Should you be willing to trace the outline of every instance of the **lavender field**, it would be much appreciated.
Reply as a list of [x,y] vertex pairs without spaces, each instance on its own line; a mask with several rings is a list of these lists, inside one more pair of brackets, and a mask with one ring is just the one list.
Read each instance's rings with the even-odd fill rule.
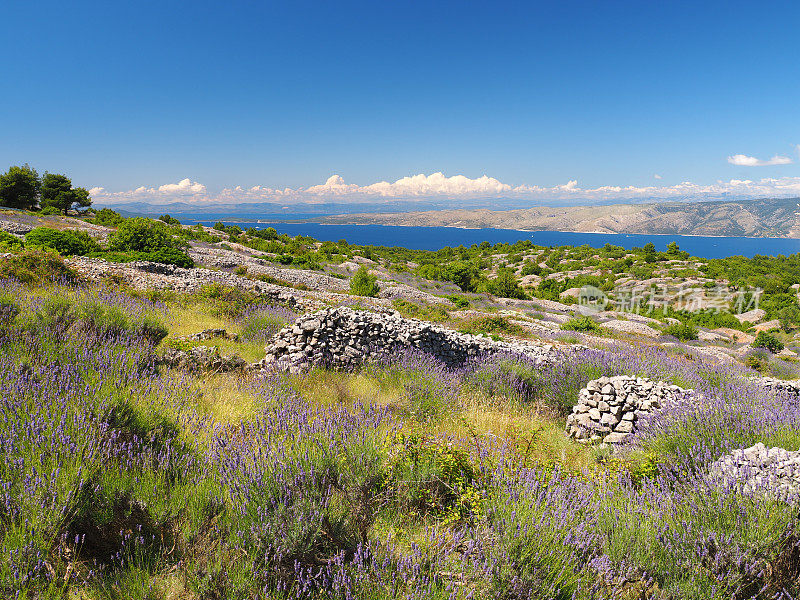
[[[347,373],[315,368],[298,376],[277,372],[254,376],[188,373],[157,364],[160,349],[193,313],[199,320],[217,317],[245,334],[236,345],[263,344],[253,325],[273,331],[292,318],[292,313],[262,304],[239,310],[197,296],[147,295],[66,284],[26,287],[7,279],[0,283],[2,541],[0,590],[8,598],[796,598],[800,553],[796,503],[742,490],[709,477],[709,465],[723,454],[761,442],[793,450],[800,447],[800,412],[795,399],[755,386],[746,367],[717,367],[644,346],[577,352],[550,366],[538,366],[518,355],[486,357],[453,369],[422,353],[395,353]],[[616,453],[573,442],[563,434],[563,421],[588,379],[628,373],[676,383],[696,391],[693,401],[665,409]]]

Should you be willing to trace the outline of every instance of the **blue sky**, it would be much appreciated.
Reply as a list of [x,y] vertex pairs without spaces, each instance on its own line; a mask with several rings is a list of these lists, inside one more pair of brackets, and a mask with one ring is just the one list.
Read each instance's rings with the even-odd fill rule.
[[797,41],[800,3],[794,2],[409,2],[63,2],[6,0],[0,21],[0,56],[4,56],[0,104],[0,167],[27,162],[41,170],[64,172],[102,201],[274,201],[284,203],[327,200],[485,196],[516,196],[540,203],[561,196],[579,199],[800,195],[800,54]]

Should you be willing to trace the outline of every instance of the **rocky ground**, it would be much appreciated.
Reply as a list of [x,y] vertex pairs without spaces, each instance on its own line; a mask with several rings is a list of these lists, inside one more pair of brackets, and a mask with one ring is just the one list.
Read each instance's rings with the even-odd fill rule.
[[[323,265],[322,271],[282,265],[271,260],[271,256],[230,240],[225,232],[203,228],[222,239],[220,243],[190,242],[188,252],[197,267],[188,269],[143,262],[114,263],[98,258],[72,257],[67,261],[88,279],[116,280],[138,289],[152,288],[194,291],[209,283],[217,283],[253,291],[309,312],[339,305],[356,305],[374,310],[391,310],[398,299],[423,307],[440,307],[448,313],[448,322],[456,329],[461,320],[498,313],[522,329],[525,337],[557,343],[568,334],[582,344],[608,346],[610,339],[619,338],[649,344],[680,346],[683,352],[720,362],[735,362],[747,354],[756,333],[776,327],[777,321],[766,321],[763,309],[753,309],[735,317],[753,326],[749,332],[726,328],[699,329],[698,340],[687,345],[663,337],[662,328],[670,322],[619,310],[611,303],[608,310],[592,311],[591,316],[603,329],[601,336],[590,331],[566,333],[560,330],[563,323],[582,314],[583,309],[574,301],[581,288],[569,288],[561,294],[562,302],[540,298],[522,300],[476,295],[470,298],[472,308],[460,312],[446,295],[460,293],[457,286],[444,282],[435,282],[393,270],[363,256],[354,256],[348,261]],[[670,260],[656,273],[660,276],[641,279],[629,276],[617,278],[614,294],[633,293],[658,287],[675,299],[685,290],[720,283],[701,276],[679,277],[681,271],[697,272],[698,264],[683,260]],[[14,211],[0,212],[0,229],[21,237],[36,226],[82,230],[103,241],[113,229],[68,217],[32,215]],[[377,298],[355,297],[349,294],[349,279],[360,265],[365,265],[377,276],[380,290]],[[599,273],[594,266],[550,273],[546,278],[560,278]],[[534,252],[524,254],[514,267],[523,284],[526,279],[543,280],[535,275],[522,275],[522,266],[537,258]],[[494,273],[512,257],[496,254],[492,257]],[[713,300],[705,296],[695,300],[696,308],[708,308]],[[795,352],[785,349],[780,356],[793,357]]]

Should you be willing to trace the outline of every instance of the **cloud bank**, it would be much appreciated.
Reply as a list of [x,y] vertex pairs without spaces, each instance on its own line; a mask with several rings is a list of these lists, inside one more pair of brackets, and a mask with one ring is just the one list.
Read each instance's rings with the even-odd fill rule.
[[793,163],[792,159],[786,156],[775,155],[770,160],[763,160],[753,157],[741,154],[738,154],[727,157],[727,161],[731,164],[739,166],[763,166],[784,165]]
[[486,175],[472,179],[462,175],[448,176],[438,172],[430,175],[420,174],[401,178],[392,183],[383,181],[363,186],[347,182],[339,175],[332,175],[324,183],[304,188],[289,188],[279,189],[263,186],[227,188],[216,194],[210,194],[204,185],[188,178],[154,187],[140,187],[131,191],[110,192],[101,187],[92,188],[89,193],[97,205],[109,205],[134,202],[142,202],[159,205],[177,201],[206,206],[217,204],[272,203],[281,205],[359,202],[373,202],[437,200],[486,200],[488,206],[493,198],[528,200],[536,204],[545,204],[549,201],[591,202],[596,201],[640,202],[650,200],[710,200],[800,196],[800,177],[763,178],[758,180],[734,179],[703,185],[687,181],[675,185],[582,187],[574,180],[551,187],[524,184],[513,186]]

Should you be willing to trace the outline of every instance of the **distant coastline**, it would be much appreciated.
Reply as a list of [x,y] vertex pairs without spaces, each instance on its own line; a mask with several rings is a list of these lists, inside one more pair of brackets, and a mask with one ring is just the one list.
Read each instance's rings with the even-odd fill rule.
[[[800,238],[686,235],[665,233],[652,234],[556,231],[535,231],[505,228],[475,228],[436,226],[397,226],[393,225],[320,223],[311,221],[290,223],[277,221],[241,220],[223,220],[224,225],[235,224],[244,229],[251,227],[262,229],[272,227],[291,236],[302,235],[325,241],[345,240],[354,245],[400,247],[425,250],[437,250],[444,247],[471,246],[485,241],[491,243],[511,243],[527,240],[538,246],[575,246],[588,245],[597,249],[609,244],[629,249],[653,243],[659,251],[665,249],[672,240],[695,257],[718,258],[739,255],[750,257],[757,255],[800,254]],[[213,225],[216,220],[192,220],[186,222],[192,224],[198,222],[204,225]]]
[[[641,235],[671,237],[723,238],[738,237],[752,239],[766,239],[785,240],[800,239],[786,236],[741,236],[707,235],[687,233],[678,234],[672,233],[661,233],[629,234],[622,232],[612,232],[599,230],[593,231],[580,231],[537,229],[501,228],[470,227],[452,224],[454,225],[415,225],[406,227],[443,227],[471,231],[494,229],[524,233],[539,233],[543,232],[571,234],[608,235]],[[350,226],[363,226],[372,225],[382,227],[392,227],[403,226],[384,223],[330,223],[322,222],[318,219],[288,220],[266,220],[228,219],[226,223],[254,223],[273,226],[277,224],[291,224],[295,225],[312,224],[323,226],[335,226],[339,225]]]

